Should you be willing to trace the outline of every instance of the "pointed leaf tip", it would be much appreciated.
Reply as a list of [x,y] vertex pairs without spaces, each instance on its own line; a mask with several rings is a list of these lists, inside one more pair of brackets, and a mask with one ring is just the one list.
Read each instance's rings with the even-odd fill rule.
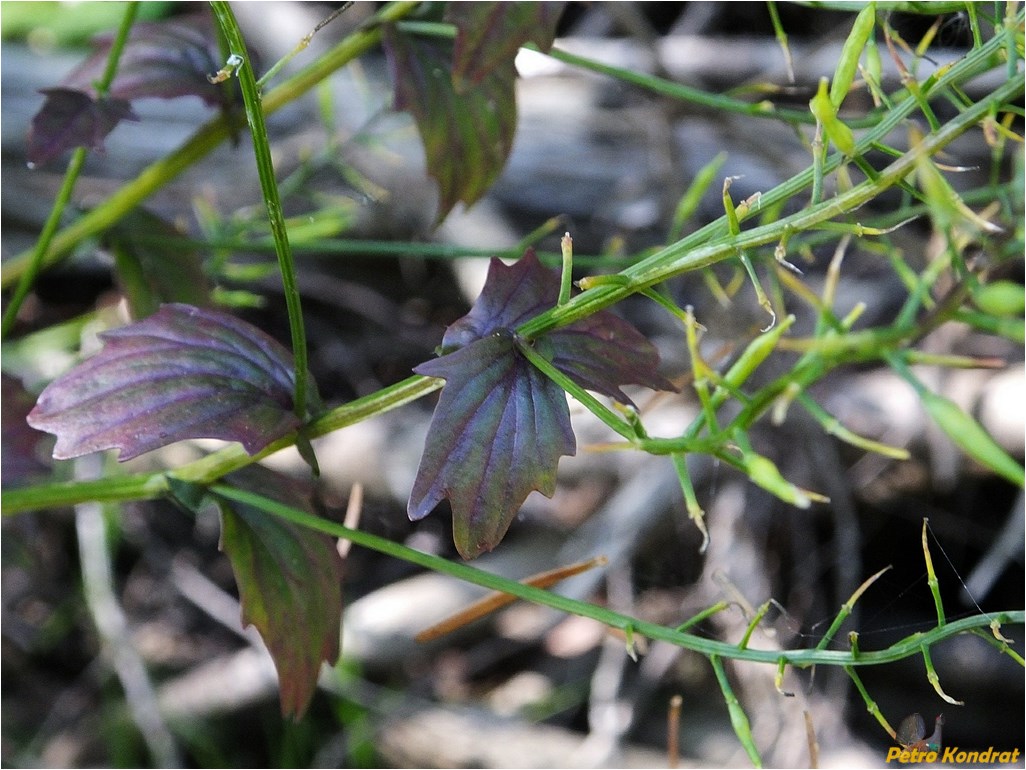
[[213,438],[240,442],[251,455],[300,425],[298,417],[291,411],[294,382],[292,356],[282,345],[255,327],[226,313],[171,303],[144,320],[101,334],[105,348],[54,381],[42,392],[27,420],[32,427],[58,435],[53,457],[62,460],[105,449],[118,448],[122,461],[185,438]]
[[[334,664],[339,656],[343,599],[342,594],[343,562],[331,537],[251,506],[219,499],[222,518],[221,550],[227,555],[238,585],[243,624],[256,627],[274,661],[279,680],[281,710],[284,717],[302,718],[314,695],[322,663]],[[312,514],[313,506],[308,492],[297,487],[297,482],[256,465],[230,476],[232,483]]]

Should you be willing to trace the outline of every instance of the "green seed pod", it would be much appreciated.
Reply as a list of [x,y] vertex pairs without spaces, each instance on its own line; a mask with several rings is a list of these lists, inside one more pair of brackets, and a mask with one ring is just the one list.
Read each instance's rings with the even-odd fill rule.
[[852,156],[855,152],[855,140],[851,129],[838,118],[836,112],[836,107],[832,102],[828,93],[828,82],[826,77],[820,79],[818,92],[810,102],[810,110],[823,127],[824,132],[833,144],[847,156]]
[[773,494],[783,501],[804,509],[810,507],[811,501],[807,495],[798,487],[784,478],[775,464],[764,456],[752,454],[744,458],[746,472],[752,482]]
[[1026,294],[1022,285],[1008,280],[1000,280],[989,283],[978,288],[972,295],[973,301],[981,310],[992,315],[1002,317],[1021,317],[1026,311]]
[[783,335],[795,321],[795,316],[790,315],[771,331],[761,334],[750,343],[724,376],[724,383],[731,388],[736,388],[743,384],[752,373],[773,351]]
[[874,3],[870,3],[860,11],[846,40],[841,52],[830,89],[829,96],[835,110],[840,107],[852,84],[858,68],[859,59],[874,28],[876,8]]
[[976,420],[967,414],[955,403],[924,388],[917,391],[926,411],[939,427],[964,451],[983,465],[1022,488],[1026,480],[1023,467],[1004,451]]
[[865,53],[865,69],[867,77],[872,80],[873,84],[879,85],[882,81],[882,63],[878,47],[874,38],[871,34],[867,39]]

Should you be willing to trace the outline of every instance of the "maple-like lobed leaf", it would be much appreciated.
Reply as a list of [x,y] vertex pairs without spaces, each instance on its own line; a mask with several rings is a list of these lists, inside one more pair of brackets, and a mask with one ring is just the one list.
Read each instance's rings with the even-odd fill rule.
[[525,43],[533,41],[542,52],[548,52],[554,40],[557,22],[565,6],[565,2],[471,2],[467,3],[447,3],[444,19],[457,27],[452,75],[457,93],[464,93],[482,82],[494,69],[503,67],[514,60],[520,47]]
[[[190,95],[198,96],[211,106],[223,106],[226,97],[223,85],[209,83],[208,75],[213,75],[224,65],[212,17],[208,12],[170,20],[138,23],[133,26],[118,63],[118,69],[109,89],[110,95],[128,100],[151,97],[167,99]],[[110,32],[93,38],[94,52],[65,78],[63,85],[85,91],[90,90],[103,74],[114,37]]]
[[395,108],[412,113],[424,147],[428,172],[438,182],[439,194],[438,222],[442,220],[459,201],[469,207],[482,197],[497,179],[509,156],[517,123],[517,112],[514,89],[516,73],[512,58],[494,68],[473,88],[464,93],[457,93],[452,77],[453,57],[453,41],[408,34],[392,24],[384,28],[383,39],[395,89]]
[[250,455],[299,426],[300,420],[292,411],[294,376],[291,353],[258,328],[225,313],[171,303],[144,320],[102,334],[104,349],[46,386],[26,420],[34,427],[58,435],[53,457],[66,459],[105,449],[118,448],[122,461],[182,439],[213,438],[241,442]]
[[[659,358],[657,350],[635,327],[610,311],[602,310],[572,324],[549,333],[545,338],[553,351],[552,364],[584,387],[630,405],[630,400],[619,387],[623,384],[636,384],[658,390],[675,390],[674,386],[658,373]],[[534,250],[529,248],[520,260],[508,267],[496,258],[491,261],[485,287],[470,311],[447,328],[441,346],[443,352],[456,349],[501,329],[514,329],[557,303],[559,291],[559,273],[541,265]]]
[[33,118],[27,142],[27,159],[33,167],[42,165],[58,157],[66,151],[76,147],[85,147],[98,152],[104,152],[104,138],[123,120],[138,120],[127,100],[114,97],[97,98],[80,90],[64,87],[41,89],[46,98],[43,105]]
[[415,367],[417,373],[447,380],[429,428],[429,435],[408,506],[410,520],[422,519],[445,497],[452,505],[454,542],[462,557],[470,559],[500,543],[523,501],[535,489],[550,497],[554,491],[558,457],[577,451],[564,392],[517,352],[512,334],[503,330],[476,341],[454,352]]
[[[509,268],[496,258],[491,261],[484,289],[469,312],[447,328],[440,350],[443,356],[415,367],[415,372],[446,380],[430,426],[407,512],[413,521],[424,517],[445,497],[452,505],[454,541],[463,558],[472,558],[495,547],[502,539],[527,496],[533,489],[550,496],[554,490],[559,457],[576,452],[565,392],[534,367],[519,351],[515,328],[557,303],[559,288],[559,274],[541,265],[532,249]],[[631,403],[619,386],[630,383],[658,389],[675,389],[657,370],[659,357],[655,347],[630,324],[605,309],[534,341],[535,350],[582,387]]]
[[[335,663],[339,656],[342,609],[342,560],[331,537],[252,507],[221,499],[220,504],[222,525],[221,548],[229,559],[239,590],[243,625],[252,625],[258,630],[275,663],[279,678],[280,702],[283,716],[301,718],[315,693],[321,662]],[[227,477],[231,483],[313,513],[308,496],[290,492],[292,481],[258,465]]]

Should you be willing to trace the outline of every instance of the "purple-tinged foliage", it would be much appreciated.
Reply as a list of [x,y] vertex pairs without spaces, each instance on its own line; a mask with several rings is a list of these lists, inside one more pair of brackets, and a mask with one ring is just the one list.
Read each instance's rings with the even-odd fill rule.
[[[109,89],[110,96],[130,100],[152,97],[168,99],[191,95],[200,96],[209,106],[223,106],[226,98],[225,86],[210,83],[208,79],[224,65],[211,14],[204,13],[167,21],[145,22],[134,25],[119,60],[117,71]],[[92,90],[94,82],[102,78],[114,36],[108,33],[96,37],[93,42],[95,52],[65,78],[64,86],[84,91]]]
[[550,48],[563,3],[523,3],[479,2],[447,4],[445,19],[457,25],[456,41],[409,34],[394,26],[385,27],[383,39],[395,87],[395,108],[412,113],[423,143],[428,171],[439,183],[439,222],[461,201],[468,207],[480,199],[496,180],[509,157],[517,122],[514,60],[520,45],[531,40],[544,50]]
[[35,399],[25,389],[19,380],[4,373],[0,373],[0,390],[3,407],[0,411],[2,446],[0,453],[0,478],[5,488],[21,485],[47,473],[49,469],[37,451],[40,440],[48,437],[26,424],[26,417],[33,405]]
[[167,99],[190,95],[198,96],[210,105],[229,109],[237,93],[237,84],[211,84],[207,78],[221,68],[221,55],[212,20],[208,13],[170,21],[140,23],[133,27],[119,60],[117,72],[105,96],[98,95],[95,84],[102,79],[114,37],[110,32],[94,39],[94,53],[68,75],[60,86],[40,91],[47,97],[40,111],[34,116],[29,135],[27,157],[32,166],[42,165],[74,147],[83,147],[102,152],[104,138],[123,120],[137,120],[129,103],[135,99],[154,97]]
[[76,147],[85,147],[98,152],[104,152],[104,138],[123,120],[138,120],[128,101],[116,97],[98,98],[79,90],[63,87],[40,90],[46,97],[43,105],[33,118],[28,137],[27,156],[29,162],[33,167],[41,165]]
[[114,276],[126,300],[131,317],[138,320],[155,313],[162,304],[176,302],[205,308],[211,304],[209,282],[203,264],[203,258],[198,248],[183,244],[184,232],[174,224],[141,207],[136,207],[103,233],[102,243],[114,256]]
[[503,329],[443,357],[417,366],[415,372],[447,380],[431,424],[408,509],[412,521],[425,517],[445,497],[452,505],[454,542],[463,558],[473,558],[500,542],[520,506],[533,489],[551,497],[555,489],[558,458],[577,451],[564,392],[517,351],[512,333]]
[[474,89],[460,95],[456,91],[452,80],[453,41],[409,34],[393,26],[385,28],[383,39],[394,83],[396,109],[410,111],[415,121],[424,147],[428,172],[437,180],[439,189],[438,221],[442,220],[460,200],[470,206],[483,196],[499,175],[509,155],[517,122],[517,113],[514,93],[515,69],[511,58],[504,66],[494,68]]
[[122,461],[185,438],[212,438],[241,442],[250,455],[299,426],[300,420],[292,411],[294,379],[292,356],[282,345],[255,327],[225,313],[171,303],[144,320],[102,334],[104,349],[54,381],[43,391],[27,420],[33,427],[58,435],[53,457],[61,460],[116,447]]
[[[279,676],[280,703],[283,716],[299,719],[306,710],[315,691],[322,662],[334,663],[339,656],[342,609],[342,560],[331,537],[237,502],[223,500],[219,501],[222,517],[221,548],[228,557],[239,589],[243,624],[256,626],[273,659]],[[296,482],[258,466],[253,466],[227,478],[232,484],[312,513],[309,496],[292,490]]]
[[566,3],[560,2],[473,2],[469,3],[450,3],[446,5],[445,20],[457,26],[452,76],[457,92],[462,93],[476,86],[494,70],[508,65],[515,57],[520,47],[527,42],[534,42],[542,52],[548,52],[554,40],[557,22]]
[[620,386],[629,382],[657,389],[673,389],[673,385],[658,374],[659,353],[633,326],[608,311],[601,311],[529,343],[518,341],[515,328],[556,304],[559,291],[559,274],[542,266],[532,249],[510,268],[495,258],[491,263],[484,290],[468,314],[448,327],[440,349],[443,356],[415,367],[417,373],[447,380],[433,417],[408,507],[409,518],[418,521],[446,497],[452,505],[454,541],[463,558],[473,558],[499,544],[520,507],[532,489],[552,496],[559,456],[576,453],[565,392],[529,363],[517,346],[533,343],[534,349],[581,386],[629,404]]

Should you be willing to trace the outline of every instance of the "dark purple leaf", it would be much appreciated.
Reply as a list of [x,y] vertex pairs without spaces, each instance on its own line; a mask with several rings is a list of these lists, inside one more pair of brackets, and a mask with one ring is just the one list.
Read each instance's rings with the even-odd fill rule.
[[434,415],[408,509],[412,521],[425,517],[445,497],[452,505],[454,542],[462,557],[471,559],[500,542],[524,500],[535,489],[550,497],[554,493],[559,456],[576,453],[565,393],[516,351],[511,332],[502,331],[476,341],[448,355],[415,367],[418,373],[447,380]]
[[457,91],[462,93],[477,85],[495,69],[506,66],[513,61],[519,49],[524,43],[533,42],[545,53],[550,49],[554,39],[557,23],[565,4],[561,2],[464,2],[446,4],[445,19],[457,27],[454,57],[453,78]]
[[[260,633],[274,661],[278,672],[282,715],[300,718],[306,710],[315,691],[322,662],[334,663],[339,656],[342,609],[342,562],[332,538],[252,507],[221,499],[220,504],[222,516],[221,548],[229,558],[239,590],[243,625],[253,624]],[[289,505],[313,512],[308,496],[287,493],[293,481],[256,466],[228,478],[232,483]]]
[[[578,322],[551,332],[546,338],[553,349],[552,363],[583,387],[616,399],[623,403],[631,403],[619,386],[628,383],[637,384],[659,390],[675,390],[674,386],[658,374],[659,356],[653,345],[633,326],[609,311],[599,311]],[[458,348],[501,329],[513,329],[556,304],[559,292],[559,272],[542,267],[533,249],[528,249],[521,260],[508,268],[498,259],[492,259],[485,288],[468,314],[451,324],[443,337],[442,353]]]
[[104,152],[104,140],[121,120],[138,120],[127,101],[120,98],[107,98],[97,99],[85,92],[69,88],[51,88],[40,90],[46,97],[44,104],[33,118],[28,138],[27,157],[31,166],[39,166],[59,156],[67,150],[77,147],[85,147],[100,152]]
[[[415,372],[447,380],[432,420],[407,512],[413,521],[424,517],[444,498],[449,498],[453,512],[454,541],[463,558],[472,558],[495,547],[501,540],[526,497],[533,490],[552,495],[559,456],[576,452],[565,393],[529,363],[518,349],[515,328],[556,304],[559,290],[559,274],[542,266],[532,249],[510,268],[495,258],[491,263],[484,290],[468,314],[450,325],[443,338],[441,357],[417,366]],[[628,382],[671,391],[674,386],[658,374],[658,352],[634,327],[608,311],[600,311],[583,320],[557,330],[534,342],[535,349],[581,386],[629,403],[620,386]]]
[[580,387],[603,394],[625,404],[633,404],[619,386],[623,384],[635,384],[658,390],[675,391],[676,387],[658,373],[659,357],[658,351],[634,326],[608,311],[601,311],[548,335],[554,352],[552,359],[553,365],[573,379]]
[[[110,95],[128,100],[150,97],[173,98],[195,94],[212,106],[222,106],[226,100],[222,85],[209,83],[208,76],[216,73],[224,63],[210,14],[198,14],[169,21],[137,23],[132,29],[118,64],[118,69],[109,91]],[[66,77],[63,85],[89,91],[103,75],[114,36],[108,33],[94,39],[94,53]]]
[[456,92],[452,79],[453,43],[447,40],[410,35],[393,26],[385,27],[384,40],[395,87],[395,107],[413,114],[424,146],[428,171],[437,180],[439,187],[439,222],[461,200],[467,207],[480,199],[498,177],[509,155],[517,120],[514,86],[516,74],[512,59],[490,69],[487,75],[472,89],[462,95]]
[[2,451],[0,457],[2,464],[2,472],[0,478],[5,487],[26,483],[48,471],[48,466],[44,464],[37,450],[41,440],[48,437],[26,424],[26,417],[33,405],[34,399],[25,389],[20,381],[2,372],[0,376],[0,390],[3,407],[0,411],[0,424],[2,424]]
[[104,349],[50,384],[40,396],[28,419],[29,425],[58,435],[54,458],[65,459],[108,448],[119,448],[121,461],[188,437],[240,441],[251,455],[301,424],[292,410],[294,373],[291,353],[260,330],[225,313],[171,303],[145,320],[102,334]]

